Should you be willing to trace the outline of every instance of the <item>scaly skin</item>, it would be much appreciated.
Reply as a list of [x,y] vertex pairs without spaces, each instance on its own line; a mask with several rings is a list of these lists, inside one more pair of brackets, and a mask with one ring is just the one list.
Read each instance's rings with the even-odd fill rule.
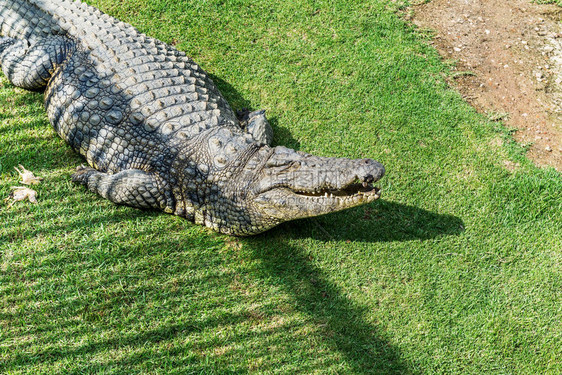
[[179,215],[223,233],[238,235],[250,235],[262,232],[284,221],[324,214],[371,202],[379,197],[379,192],[370,184],[384,175],[384,166],[373,160],[317,157],[282,147],[270,147],[271,129],[262,111],[246,114],[241,123],[207,74],[183,52],[138,32],[135,28],[82,3],[65,0],[0,0],[0,61],[4,73],[14,85],[31,90],[45,90],[45,104],[49,120],[56,132],[75,150],[85,157],[90,167],[80,167],[72,179],[113,202],[143,208],[154,208]]

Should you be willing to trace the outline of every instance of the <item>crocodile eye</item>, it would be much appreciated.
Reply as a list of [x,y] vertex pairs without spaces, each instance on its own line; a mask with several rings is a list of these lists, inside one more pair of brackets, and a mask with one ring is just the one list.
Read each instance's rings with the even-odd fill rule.
[[238,151],[236,147],[231,144],[229,144],[225,149],[225,151],[229,154],[234,154]]
[[225,167],[227,163],[228,159],[223,155],[219,155],[214,158],[214,163],[216,167],[221,168]]

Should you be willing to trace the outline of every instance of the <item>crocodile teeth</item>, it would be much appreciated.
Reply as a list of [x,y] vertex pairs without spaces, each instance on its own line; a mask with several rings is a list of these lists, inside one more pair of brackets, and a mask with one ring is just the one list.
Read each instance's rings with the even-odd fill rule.
[[368,187],[368,182],[364,181],[362,184],[363,187],[366,188]]

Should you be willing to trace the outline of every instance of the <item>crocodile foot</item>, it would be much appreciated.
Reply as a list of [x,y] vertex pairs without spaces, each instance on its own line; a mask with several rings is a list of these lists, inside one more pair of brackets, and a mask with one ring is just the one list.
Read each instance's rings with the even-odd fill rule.
[[73,182],[82,184],[83,185],[87,185],[89,177],[93,174],[98,172],[93,168],[82,165],[80,165],[80,166],[76,168],[76,172],[72,174],[71,178]]

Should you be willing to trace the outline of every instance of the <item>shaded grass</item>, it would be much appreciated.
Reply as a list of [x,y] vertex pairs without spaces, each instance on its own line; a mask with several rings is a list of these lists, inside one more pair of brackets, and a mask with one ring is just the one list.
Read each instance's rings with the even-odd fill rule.
[[266,108],[275,128],[275,143],[327,156],[372,157],[383,162],[389,171],[383,180],[384,199],[371,205],[324,217],[287,223],[255,238],[238,239],[215,234],[173,216],[114,205],[68,182],[73,169],[82,162],[47,125],[40,95],[12,88],[3,77],[0,83],[0,196],[4,197],[18,180],[13,167],[20,162],[46,180],[38,189],[40,205],[17,204],[0,210],[0,373],[401,373],[561,373],[561,319],[562,183],[559,172],[534,167],[501,126],[478,115],[447,87],[442,76],[447,71],[424,39],[394,13],[396,5],[382,1],[345,2],[341,1],[119,1],[98,0],[90,3],[187,52],[207,70],[234,107]]

